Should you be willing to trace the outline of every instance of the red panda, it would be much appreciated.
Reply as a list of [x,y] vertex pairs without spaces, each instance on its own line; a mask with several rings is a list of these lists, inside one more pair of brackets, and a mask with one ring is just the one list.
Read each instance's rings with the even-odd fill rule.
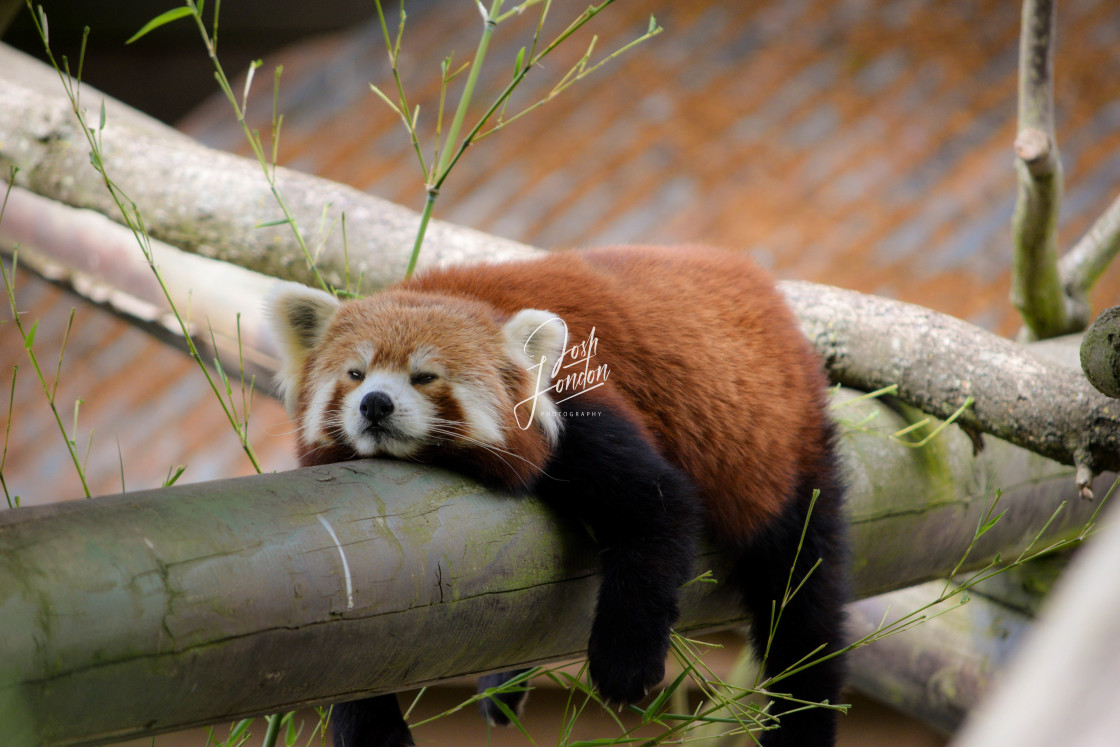
[[[768,677],[840,649],[846,585],[842,490],[822,367],[767,273],[744,256],[706,248],[627,247],[561,252],[526,261],[435,269],[363,299],[341,303],[329,294],[287,282],[269,298],[268,315],[284,354],[279,379],[287,407],[298,425],[299,462],[305,466],[373,456],[406,458],[452,467],[500,489],[533,494],[588,524],[601,548],[603,577],[588,645],[591,679],[607,702],[633,704],[661,681],[681,584],[692,577],[693,548],[704,530],[733,557],[733,583],[752,619],[752,641]],[[761,735],[762,745],[833,745],[836,718],[830,709],[799,710],[799,701],[837,701],[843,674],[840,655],[777,680],[770,710],[781,726]],[[412,745],[394,694],[335,706],[335,736],[338,747]],[[781,624],[771,640],[772,606],[781,603],[793,568],[793,589],[804,583],[782,611]],[[488,718],[504,722],[501,710],[490,705]],[[512,675],[491,675],[483,683],[495,685]],[[812,491],[821,491],[809,517]]]

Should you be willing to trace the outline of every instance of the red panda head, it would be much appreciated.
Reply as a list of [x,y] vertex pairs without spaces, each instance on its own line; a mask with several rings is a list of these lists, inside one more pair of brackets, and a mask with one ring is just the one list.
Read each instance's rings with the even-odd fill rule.
[[507,319],[486,304],[441,294],[391,290],[356,301],[340,302],[328,293],[293,283],[282,283],[269,296],[266,311],[282,357],[278,380],[288,412],[298,423],[302,450],[343,448],[358,456],[422,457],[426,450],[479,449],[516,455],[516,444],[530,432],[550,449],[559,437],[560,421],[547,393],[552,365],[563,354],[567,330],[559,317],[542,310],[524,309]]

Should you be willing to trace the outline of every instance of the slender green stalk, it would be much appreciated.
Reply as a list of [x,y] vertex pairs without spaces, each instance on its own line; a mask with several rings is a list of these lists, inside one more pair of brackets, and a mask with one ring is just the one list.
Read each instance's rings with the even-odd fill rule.
[[[370,89],[395,112],[405,125],[425,179],[427,193],[416,237],[406,270],[406,277],[411,277],[415,269],[424,238],[440,189],[468,147],[476,140],[492,133],[551,100],[569,87],[624,52],[662,31],[652,18],[646,34],[621,48],[594,65],[587,65],[597,40],[592,41],[583,57],[544,98],[507,119],[503,115],[512,93],[531,69],[615,0],[607,0],[587,8],[545,47],[538,51],[542,29],[551,4],[550,0],[527,0],[502,14],[503,0],[492,0],[489,10],[476,0],[483,22],[483,30],[465,83],[447,132],[443,132],[443,117],[448,84],[467,66],[451,72],[451,57],[442,60],[440,96],[435,126],[435,143],[430,167],[424,160],[417,130],[419,109],[410,109],[398,69],[401,40],[406,16],[402,5],[396,38],[390,34],[383,10],[378,0],[377,11],[397,93],[396,102],[374,84]],[[543,3],[529,53],[523,47],[518,54],[512,79],[465,135],[460,137],[472,102],[494,30],[501,21]],[[499,120],[488,129],[484,129],[496,115]]]
[[[275,162],[270,163],[266,155],[259,134],[251,130],[245,118],[245,110],[239,103],[217,55],[216,39],[217,29],[218,7],[215,8],[213,33],[208,32],[199,5],[193,0],[186,0],[186,7],[194,20],[215,70],[215,78],[234,110],[236,118],[242,129],[253,153],[261,167],[272,194],[284,216],[284,221],[291,227],[294,237],[317,284],[330,293],[331,288],[320,273],[296,220],[276,181]],[[277,152],[280,121],[277,117],[273,135],[273,153]],[[132,38],[139,38],[143,31]]]
[[438,194],[438,190],[432,189],[428,191],[425,203],[413,248],[410,256],[405,275],[406,280],[412,276],[416,267],[429,221],[431,217]]
[[524,114],[550,100],[574,83],[582,79],[622,53],[662,32],[652,17],[647,33],[613,53],[599,63],[583,70],[577,62],[578,73],[571,80],[566,77],[549,95],[514,117],[500,122],[488,130],[482,130],[490,120],[502,107],[528,73],[560,45],[611,4],[615,0],[605,0],[600,5],[589,7],[543,49],[520,66],[514,77],[463,139],[447,167],[434,180],[433,185],[438,189],[468,147],[480,137],[493,133]]
[[[90,498],[91,494],[85,476],[83,466],[76,449],[76,414],[74,438],[67,434],[54,398],[54,388],[47,383],[34,350],[34,341],[37,330],[38,322],[34,323],[30,330],[25,329],[16,303],[14,285],[14,277],[10,276],[4,265],[0,262],[0,269],[10,310],[16,327],[22,339],[24,347],[59,430],[63,436],[67,449],[78,475],[85,497]],[[13,274],[17,265],[13,261]]]
[[276,742],[280,732],[281,723],[284,719],[284,714],[273,714],[267,717],[267,729],[262,742],[262,747],[275,747]]
[[[496,23],[494,18],[500,11],[503,0],[493,0],[490,10],[483,14],[484,28],[461,96],[446,137],[449,144],[456,143],[476,86]],[[446,149],[441,155],[434,174],[437,187],[446,177],[451,165],[451,149]],[[480,13],[483,7],[479,2]]]
[[[193,339],[189,325],[175,303],[156,263],[142,215],[134,202],[119,188],[106,171],[102,153],[100,134],[105,125],[105,110],[102,104],[99,127],[95,128],[89,125],[84,110],[78,105],[78,92],[81,83],[62,70],[53,55],[45,29],[45,13],[40,6],[38,14],[32,12],[32,17],[49,60],[56,70],[71,105],[72,110],[89,145],[91,164],[100,175],[110,196],[117,206],[126,225],[133,234],[179,326],[191,357],[195,360],[220,404],[227,419],[238,434],[242,448],[257,473],[262,471],[259,461],[247,438],[235,411],[227,403],[210,373]],[[71,448],[73,460],[78,464],[76,455]],[[195,9],[194,1],[188,0],[191,8]],[[225,377],[218,365],[219,376]]]
[[11,429],[14,404],[15,388],[19,367],[18,365],[13,365],[11,384],[9,399],[9,405],[5,429],[5,434],[3,450],[0,454],[0,487],[2,487],[9,509],[19,505],[19,497],[15,495],[15,499],[10,493],[4,475],[4,465],[5,467]]
[[424,159],[416,129],[416,122],[418,111],[411,117],[407,114],[410,110],[398,68],[400,50],[406,19],[403,0],[400,6],[397,35],[395,41],[391,39],[380,0],[376,0],[375,4],[386,47],[397,92],[399,105],[394,103],[378,88],[371,84],[371,89],[400,116],[410,134],[412,145],[419,161],[421,170],[427,180],[429,171]]

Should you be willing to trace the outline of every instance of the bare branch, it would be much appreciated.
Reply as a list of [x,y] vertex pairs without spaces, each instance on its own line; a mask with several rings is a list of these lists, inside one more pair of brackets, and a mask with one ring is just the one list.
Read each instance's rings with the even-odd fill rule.
[[[959,599],[941,604],[945,608],[954,608],[951,614],[927,619],[914,629],[880,640],[854,651],[849,658],[849,684],[864,693],[948,734],[952,734],[991,686],[992,681],[1015,649],[1015,644],[1029,627],[1031,618],[1020,610],[979,595],[973,595],[962,608]],[[936,599],[945,587],[945,581],[935,581],[863,600],[848,607],[848,631],[852,638],[870,635],[881,626]]]
[[835,381],[870,392],[897,383],[899,397],[918,408],[943,418],[951,416],[971,396],[976,403],[961,415],[960,424],[992,434],[1066,464],[1082,463],[1095,472],[1120,469],[1120,414],[1113,401],[1093,389],[1079,371],[1035,356],[1022,346],[951,317],[910,304],[844,290],[798,282],[784,282],[781,287],[802,320],[803,328],[823,356]]
[[[170,343],[185,349],[180,327],[129,229],[94,211],[71,208],[15,186],[11,192],[0,230],[0,250],[10,254],[18,245],[20,265],[110,311]],[[230,264],[184,252],[163,242],[151,240],[152,253],[177,308],[193,312],[187,321],[196,345],[207,348],[215,340],[220,358],[228,370],[238,370],[240,341],[247,373],[271,375],[277,368],[277,357],[262,323],[262,299],[276,279]]]
[[[311,276],[287,225],[271,225],[282,215],[256,162],[205,147],[170,128],[106,97],[107,124],[101,134],[105,167],[122,190],[135,200],[153,237],[200,255],[231,261],[258,272],[310,282]],[[105,190],[99,174],[90,167],[88,142],[78,128],[54,70],[0,43],[0,172],[6,176],[9,164],[20,168],[16,184],[75,207],[90,208],[119,221],[116,207]],[[367,291],[403,277],[418,218],[414,212],[343,185],[278,167],[277,180],[310,246],[322,245],[317,265],[331,283],[342,288],[345,283],[346,254],[340,229],[315,236],[327,207],[326,227],[334,226],[342,213],[346,213],[351,275],[364,277]],[[472,259],[513,258],[525,250],[518,243],[433,221],[427,234],[434,251],[426,253],[420,266]],[[100,107],[100,92],[86,87],[82,101]],[[473,253],[466,245],[486,247],[484,254]]]
[[1020,43],[1019,92],[1019,131],[1015,142],[1018,194],[1013,221],[1012,303],[1019,309],[1029,334],[1034,339],[1050,337],[1070,332],[1066,302],[1057,269],[1057,223],[1062,191],[1062,171],[1054,128],[1052,79],[1056,0],[1024,0]]
[[1083,371],[1090,382],[1102,393],[1113,398],[1120,398],[1120,306],[1115,306],[1102,313],[1085,334],[1080,349],[1080,359]]
[[[1020,346],[955,319],[913,305],[809,283],[787,282],[781,284],[809,335],[838,381],[870,391],[898,383],[900,398],[914,406],[944,418],[951,416],[971,394],[978,402],[962,415],[962,424],[998,436],[1068,464],[1080,462],[1092,471],[1116,469],[1120,451],[1120,416],[1077,372],[1037,360]],[[0,244],[23,241],[25,254],[37,266],[48,266],[48,277],[66,280],[66,266],[76,261],[71,250],[90,248],[92,242],[80,232],[65,233],[67,226],[87,225],[94,216],[14,190],[8,218],[0,225]],[[228,271],[227,263],[187,254],[167,245],[159,248],[160,263],[175,270],[164,275],[180,295],[221,287],[214,281]],[[274,357],[257,315],[268,277],[252,274],[237,282],[239,290],[221,303],[235,300],[242,314],[241,331],[245,351],[266,367]],[[118,312],[130,313],[127,287],[121,288],[117,263],[95,263],[95,254],[80,253],[89,265],[75,276],[97,291],[93,298],[114,302]],[[460,256],[485,257],[490,242],[484,235],[462,229],[454,244]],[[237,328],[232,309],[222,313],[207,312],[210,325],[227,335]],[[509,256],[530,257],[541,252],[523,246]],[[106,240],[126,243],[112,252],[126,251],[128,235]],[[150,295],[139,297],[143,304],[159,302]],[[87,216],[75,224],[68,212]],[[116,225],[101,219],[102,229],[111,230]],[[431,247],[433,257],[444,248],[438,243]],[[194,309],[206,308],[196,300]]]
[[1090,229],[1060,260],[1058,265],[1065,291],[1073,304],[1072,313],[1074,317],[1071,322],[1083,327],[1089,323],[1090,317],[1089,295],[1096,282],[1120,252],[1120,197],[1118,197],[1097,220]]

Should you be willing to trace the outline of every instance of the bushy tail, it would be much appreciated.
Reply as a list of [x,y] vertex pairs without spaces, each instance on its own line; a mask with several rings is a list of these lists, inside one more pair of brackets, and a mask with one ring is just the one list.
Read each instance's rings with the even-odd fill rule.
[[[805,472],[795,496],[780,519],[740,549],[736,562],[737,581],[752,619],[751,632],[753,648],[760,659],[764,659],[764,675],[771,679],[808,662],[802,659],[817,660],[844,647],[844,605],[848,599],[846,531],[841,511],[843,494],[834,457],[830,452],[813,468]],[[779,716],[780,728],[765,733],[760,740],[763,747],[829,747],[835,743],[837,714],[830,708],[805,708],[802,703],[774,697],[769,713]],[[798,701],[838,703],[844,672],[843,656],[836,656],[774,681],[767,689],[774,693],[786,693]],[[809,517],[813,490],[820,490]],[[770,621],[780,613],[775,628]]]

